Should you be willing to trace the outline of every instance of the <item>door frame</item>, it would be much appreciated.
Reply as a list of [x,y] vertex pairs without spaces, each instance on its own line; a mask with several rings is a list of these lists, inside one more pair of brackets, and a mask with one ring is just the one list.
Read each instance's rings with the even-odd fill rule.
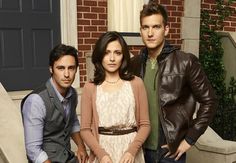
[[[78,45],[77,26],[77,0],[60,0],[60,10],[61,18],[60,16],[61,26],[61,42],[67,45],[69,45],[73,46],[77,49],[78,49]],[[80,87],[80,83],[79,66],[78,68],[75,79],[73,83],[73,87],[78,88]]]

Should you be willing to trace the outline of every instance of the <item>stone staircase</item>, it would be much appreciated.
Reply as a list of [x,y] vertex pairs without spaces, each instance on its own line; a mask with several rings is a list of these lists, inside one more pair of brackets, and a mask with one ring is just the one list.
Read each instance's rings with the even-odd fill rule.
[[0,85],[0,163],[27,163],[27,161],[24,144],[23,129],[21,117],[19,109],[14,103],[10,97],[1,84]]

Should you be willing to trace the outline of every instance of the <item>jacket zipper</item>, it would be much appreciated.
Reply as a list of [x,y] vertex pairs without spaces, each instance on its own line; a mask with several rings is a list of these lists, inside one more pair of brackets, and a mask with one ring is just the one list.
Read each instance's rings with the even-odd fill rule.
[[[162,127],[166,142],[168,145],[168,147],[170,143],[169,136],[169,135],[165,126],[164,123],[163,113],[160,99],[160,73],[158,76],[158,97],[157,101],[158,99],[159,108],[159,112],[160,122]],[[161,67],[159,63],[158,62],[159,70],[162,70],[161,69]],[[161,71],[158,71],[160,72],[161,72]]]

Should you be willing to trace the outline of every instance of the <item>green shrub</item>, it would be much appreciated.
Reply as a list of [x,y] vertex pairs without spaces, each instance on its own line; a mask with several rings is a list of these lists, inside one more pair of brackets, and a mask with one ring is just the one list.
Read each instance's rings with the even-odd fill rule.
[[[218,96],[219,102],[219,106],[217,109],[216,115],[211,125],[210,125],[223,139],[232,140],[236,141],[236,104],[235,100],[236,92],[236,81],[232,76],[228,87],[226,86],[225,79],[226,74],[225,69],[223,62],[224,49],[222,48],[220,39],[221,39],[220,35],[216,32],[223,29],[224,25],[223,23],[225,19],[231,16],[236,11],[229,6],[236,0],[229,0],[227,4],[222,0],[216,0],[216,6],[214,10],[202,9],[201,12],[200,42],[199,59],[210,81]],[[214,16],[214,18],[211,17]]]

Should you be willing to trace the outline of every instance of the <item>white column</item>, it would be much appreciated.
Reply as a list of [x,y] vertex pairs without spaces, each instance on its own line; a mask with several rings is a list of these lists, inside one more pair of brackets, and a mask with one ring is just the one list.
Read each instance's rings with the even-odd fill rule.
[[[77,49],[78,49],[78,45],[77,28],[77,1],[75,0],[62,0],[60,1],[61,15],[61,42],[64,44],[73,46]],[[74,83],[73,82],[73,86],[77,88],[80,87],[79,68],[78,68]]]
[[183,50],[186,52],[190,52],[196,55],[197,57],[199,54],[199,49],[200,31],[200,20],[201,0],[193,0],[195,1],[189,0],[185,0],[184,3],[184,17],[181,18],[181,36],[183,40],[182,49]]

